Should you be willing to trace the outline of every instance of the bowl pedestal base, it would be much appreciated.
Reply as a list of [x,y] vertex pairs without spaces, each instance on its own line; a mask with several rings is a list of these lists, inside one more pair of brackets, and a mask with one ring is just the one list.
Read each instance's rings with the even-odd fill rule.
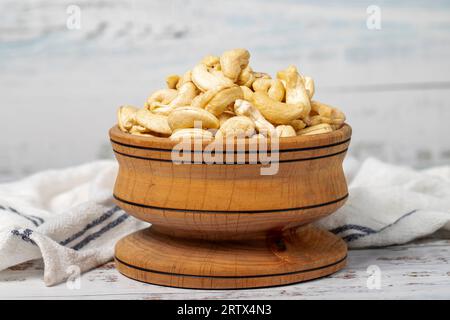
[[116,245],[115,256],[116,265],[119,271],[126,276],[133,279],[153,284],[175,287],[203,289],[229,289],[267,287],[290,284],[327,276],[343,268],[346,264],[347,248],[344,241],[330,232],[319,229],[311,225],[293,228],[279,234],[268,235],[264,238],[244,241],[212,241],[188,238],[177,238],[160,233],[151,227],[131,234],[121,239]]

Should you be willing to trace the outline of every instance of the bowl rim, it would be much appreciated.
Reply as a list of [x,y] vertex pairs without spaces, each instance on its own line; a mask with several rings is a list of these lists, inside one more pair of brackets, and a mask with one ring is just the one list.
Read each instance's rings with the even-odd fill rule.
[[[350,142],[352,131],[352,127],[345,122],[342,127],[329,133],[322,134],[279,138],[279,150],[297,148],[304,149],[322,147],[331,147],[335,145]],[[125,146],[141,148],[160,149],[171,150],[181,142],[177,141],[173,141],[168,138],[147,136],[133,135],[120,130],[117,124],[109,130],[109,134],[111,142],[117,144]],[[214,142],[214,141],[203,141],[203,148]],[[245,146],[248,146],[249,139],[245,139]],[[268,145],[270,144],[270,140],[268,140]]]

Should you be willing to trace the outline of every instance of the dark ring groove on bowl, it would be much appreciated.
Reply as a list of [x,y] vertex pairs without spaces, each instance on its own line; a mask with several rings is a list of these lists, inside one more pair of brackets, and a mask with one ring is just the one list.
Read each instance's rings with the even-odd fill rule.
[[[351,127],[345,124],[342,128],[327,134],[281,138],[279,142],[267,141],[267,148],[262,149],[260,154],[248,154],[255,150],[248,139],[241,144],[223,146],[223,152],[230,151],[226,158],[216,151],[222,151],[219,145],[209,147],[211,142],[195,144],[181,144],[166,138],[137,136],[122,132],[116,125],[110,131],[110,140],[120,167],[114,190],[114,200],[118,206],[137,218],[151,223],[154,230],[172,236],[216,240],[237,240],[258,238],[274,230],[285,230],[306,224],[332,213],[342,206],[349,197],[342,163],[350,143]],[[274,169],[263,173],[262,169]],[[271,147],[276,151],[271,155]]]
[[[348,139],[335,143],[324,145],[310,147],[298,148],[285,149],[277,150],[271,150],[272,154],[273,152],[280,153],[293,152],[313,150],[321,149],[326,148],[333,147],[348,143],[352,140],[349,137]],[[172,152],[172,150],[170,149],[157,148],[141,146],[120,142],[113,139],[109,139],[113,143],[125,147],[137,149],[141,150],[145,150],[163,152]],[[224,149],[223,153],[232,154],[230,153],[237,154],[241,154],[258,153],[258,151],[248,151],[250,150],[242,151],[237,150],[231,152]],[[191,153],[199,153],[204,152],[201,150],[192,150]]]
[[231,210],[223,211],[225,210],[201,210],[189,209],[173,208],[161,207],[143,204],[138,203],[122,199],[114,194],[113,195],[114,199],[118,201],[126,204],[132,206],[156,210],[165,211],[172,211],[188,213],[202,213],[225,214],[262,214],[282,212],[296,211],[305,210],[327,206],[332,205],[338,203],[347,199],[349,195],[347,194],[337,199],[323,203],[299,207],[265,210],[241,210],[237,211]]
[[[267,163],[259,162],[261,161],[255,162],[246,162],[240,163],[234,162],[218,163],[201,161],[203,162],[190,161],[188,162],[174,160],[170,159],[162,159],[146,157],[134,155],[126,154],[122,152],[118,151],[113,148],[114,153],[127,157],[143,160],[155,161],[162,162],[171,162],[175,164],[203,164],[212,165],[210,164],[217,165],[238,165],[255,164],[259,164],[284,163],[293,162],[314,160],[326,158],[336,156],[341,154],[347,152],[348,148],[338,152],[314,157],[294,159],[278,160],[279,161],[273,160]],[[164,151],[169,151],[168,149]],[[194,152],[189,152],[192,153]],[[274,152],[277,153],[279,152]]]
[[[289,152],[313,150],[328,148],[350,142],[351,132],[351,127],[345,123],[341,128],[327,134],[309,135],[290,137],[286,137],[280,138],[277,149],[281,152]],[[112,144],[114,145],[136,149],[160,152],[166,152],[170,151],[181,142],[178,141],[173,141],[167,138],[148,136],[142,136],[129,134],[121,131],[117,125],[110,129],[110,139]],[[247,146],[253,142],[251,139],[245,139],[244,145]],[[204,141],[201,145],[205,147],[211,144],[211,141]],[[266,143],[270,144],[270,139],[268,139]],[[224,146],[227,146],[224,141]],[[226,150],[226,147],[222,149]]]
[[136,265],[132,265],[123,261],[116,256],[113,258],[118,262],[130,268],[146,272],[161,274],[172,276],[192,277],[199,278],[207,278],[230,279],[238,279],[255,278],[259,278],[279,276],[293,275],[302,273],[306,273],[319,270],[328,268],[339,264],[347,260],[347,256],[345,253],[344,257],[332,263],[318,267],[281,273],[269,274],[251,275],[233,276],[201,275],[189,274],[177,273],[155,270],[142,267]]

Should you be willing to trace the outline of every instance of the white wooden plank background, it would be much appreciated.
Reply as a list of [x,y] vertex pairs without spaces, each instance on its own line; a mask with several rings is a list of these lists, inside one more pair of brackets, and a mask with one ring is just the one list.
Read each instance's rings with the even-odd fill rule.
[[[28,1],[0,0],[0,89],[3,133],[0,139],[0,180],[8,180],[50,167],[60,167],[112,156],[106,132],[115,121],[115,111],[118,105],[125,103],[141,105],[148,94],[163,85],[165,75],[182,72],[190,68],[204,55],[235,47],[246,47],[252,52],[252,64],[255,69],[273,72],[292,63],[297,64],[302,71],[313,76],[317,83],[317,98],[340,107],[346,112],[355,130],[350,153],[361,158],[374,155],[388,161],[422,167],[450,162],[450,107],[449,103],[450,77],[450,4],[444,1],[341,1],[337,3],[331,0],[309,1],[184,1],[178,0],[162,1],[70,1]],[[66,26],[68,4],[77,4],[81,9],[81,30],[69,30]],[[381,10],[381,30],[369,30],[366,26],[367,6],[377,4]]]
[[[155,286],[131,280],[118,273],[112,262],[82,275],[79,289],[69,289],[66,283],[51,287],[45,287],[42,280],[43,274],[43,266],[41,261],[26,263],[0,272],[0,299],[188,299],[337,299],[450,299],[450,240],[427,239],[410,244],[378,249],[349,251],[348,265],[345,269],[331,276],[298,284],[262,289],[232,290],[194,290]],[[381,273],[381,289],[369,289],[367,283],[370,273],[367,272],[369,266],[379,266]]]

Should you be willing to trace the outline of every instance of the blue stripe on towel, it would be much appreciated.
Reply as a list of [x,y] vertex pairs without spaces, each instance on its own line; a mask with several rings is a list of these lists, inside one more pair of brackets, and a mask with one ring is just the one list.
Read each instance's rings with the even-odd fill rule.
[[16,236],[21,237],[22,240],[31,244],[36,245],[36,243],[29,237],[32,235],[33,231],[29,229],[25,229],[21,232],[20,230],[16,229],[12,230],[11,229],[11,233]]
[[351,224],[341,226],[331,230],[329,231],[335,234],[341,233],[341,232],[349,230],[355,230],[360,231],[365,233],[353,233],[342,237],[342,239],[346,241],[346,242],[350,242],[359,239],[368,235],[370,235],[378,233],[396,224],[403,219],[411,215],[417,211],[417,209],[416,209],[403,215],[395,221],[393,223],[389,224],[378,230],[374,230],[370,228],[363,226]]
[[99,237],[108,231],[114,228],[120,224],[128,218],[129,218],[129,215],[125,213],[118,218],[107,225],[98,231],[89,235],[83,240],[77,244],[72,247],[72,249],[77,250],[81,249],[93,240],[97,239]]
[[23,213],[18,212],[17,210],[11,207],[9,207],[9,209],[10,211],[20,215],[24,217],[29,217],[29,218],[38,220],[40,222],[39,225],[43,223],[44,221],[44,219],[43,218],[32,215],[28,215]]
[[0,205],[0,210],[3,210],[9,212],[14,213],[19,216],[28,220],[31,222],[37,227],[44,222],[44,219],[41,218],[33,215],[29,215],[22,213],[15,209],[11,207],[7,206],[7,207]]
[[115,206],[108,210],[100,216],[89,223],[83,228],[78,232],[70,236],[64,240],[60,242],[60,244],[66,246],[66,245],[82,236],[90,229],[98,225],[106,220],[112,216],[116,212],[122,210],[117,206]]
[[336,234],[349,230],[356,230],[369,234],[375,233],[378,232],[368,227],[352,224],[346,224],[348,225],[343,225],[329,231],[335,234]]

